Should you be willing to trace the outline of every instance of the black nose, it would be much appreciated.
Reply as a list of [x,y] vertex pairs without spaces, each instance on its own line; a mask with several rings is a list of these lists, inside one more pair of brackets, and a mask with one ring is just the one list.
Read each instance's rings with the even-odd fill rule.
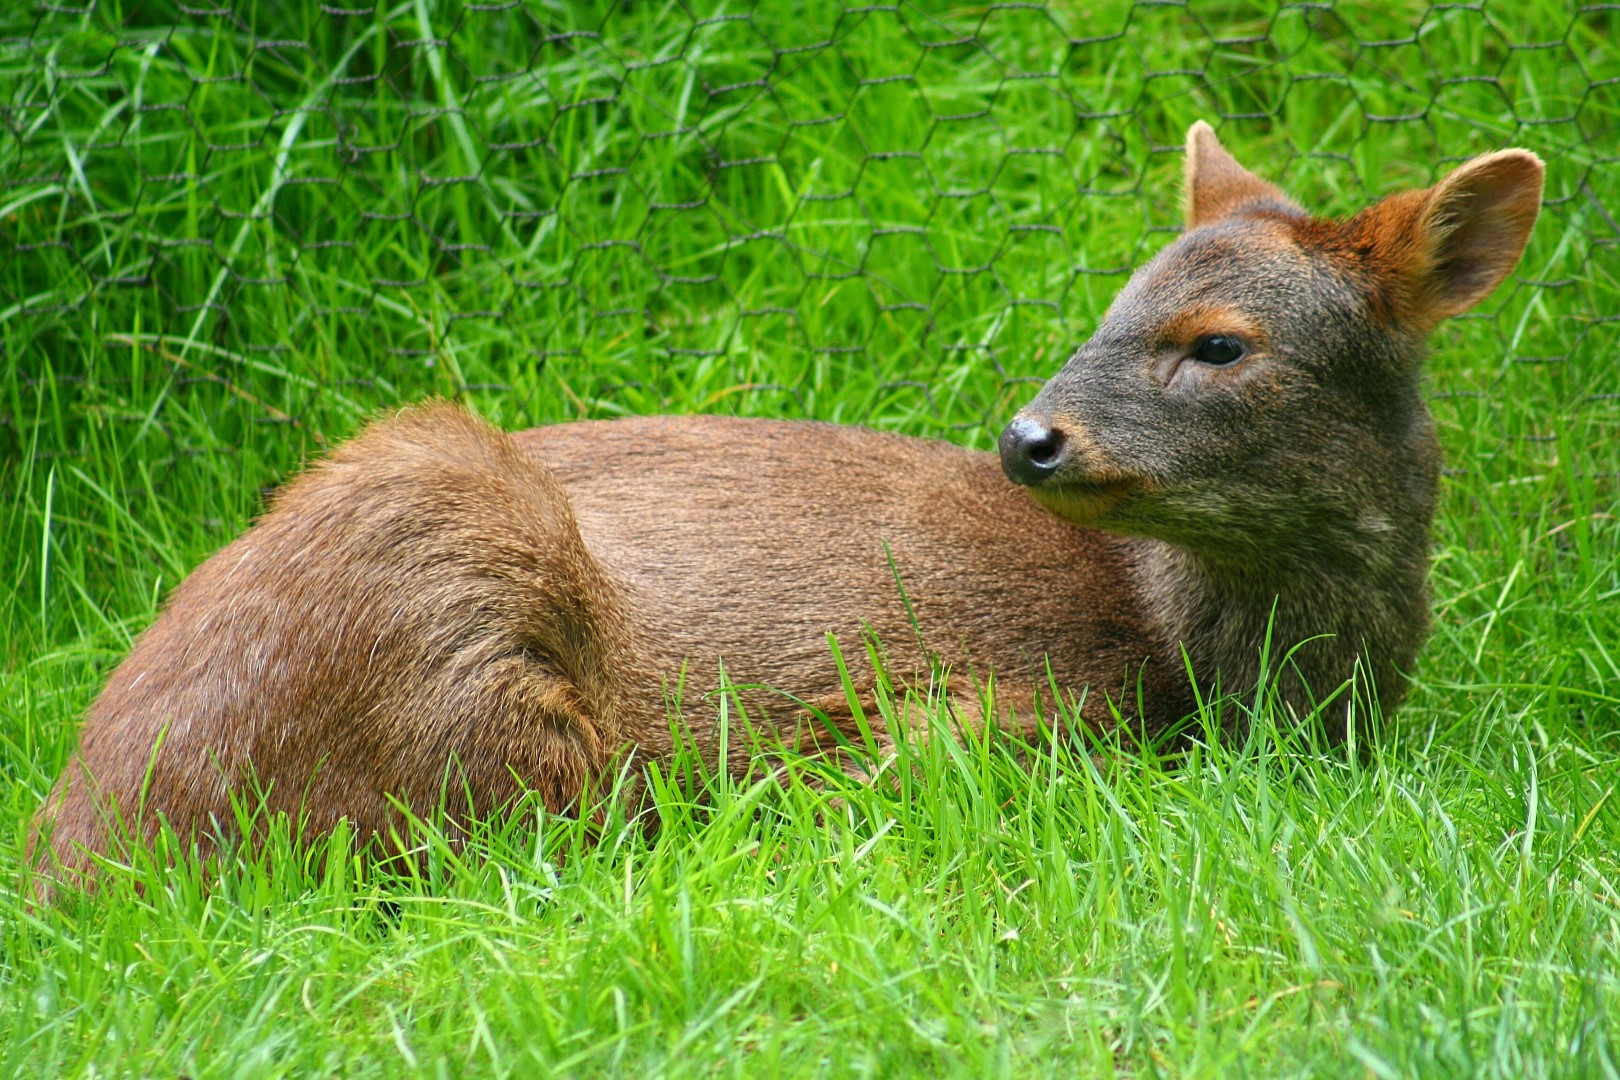
[[1065,438],[1061,432],[1032,419],[1020,417],[1010,422],[1000,436],[999,445],[1000,458],[1003,470],[1008,479],[1015,483],[1028,486],[1039,485],[1055,472],[1064,459]]

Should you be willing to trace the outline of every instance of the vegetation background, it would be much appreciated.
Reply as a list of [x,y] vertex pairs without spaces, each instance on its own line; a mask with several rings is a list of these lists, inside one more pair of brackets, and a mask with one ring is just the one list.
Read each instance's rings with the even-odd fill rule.
[[[1614,4],[1104,1],[994,4],[592,0],[29,3],[0,12],[0,597],[0,1069],[18,1075],[1247,1075],[1466,1076],[1615,1075],[1620,948],[1620,524],[1620,223],[1620,15]],[[21,893],[26,825],[73,746],[78,716],[174,582],[249,522],[273,485],[381,409],[442,394],[508,427],[636,412],[728,412],[857,422],[989,448],[998,426],[1091,328],[1129,272],[1177,231],[1181,132],[1205,117],[1240,157],[1314,209],[1347,214],[1384,192],[1427,183],[1468,154],[1517,143],[1548,160],[1547,204],[1524,264],[1483,310],[1440,330],[1429,385],[1450,464],[1433,557],[1436,627],[1408,706],[1363,755],[1319,750],[1253,695],[1253,735],[1234,743],[1205,719],[1200,746],[1176,762],[1130,745],[1034,754],[937,739],[895,790],[851,788],[837,808],[810,787],[712,783],[684,762],[660,786],[660,835],[612,829],[599,844],[525,809],[460,855],[438,844],[422,878],[379,878],[351,858],[343,836],[309,857],[281,837],[212,874],[135,854],[95,896],[35,910]]]

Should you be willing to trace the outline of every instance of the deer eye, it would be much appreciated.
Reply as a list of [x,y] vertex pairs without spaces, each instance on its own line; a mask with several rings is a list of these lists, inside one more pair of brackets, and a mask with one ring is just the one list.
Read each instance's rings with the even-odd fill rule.
[[1245,354],[1245,346],[1243,341],[1237,337],[1222,335],[1214,335],[1202,338],[1195,344],[1192,354],[1194,359],[1201,363],[1213,366],[1226,366],[1235,362]]

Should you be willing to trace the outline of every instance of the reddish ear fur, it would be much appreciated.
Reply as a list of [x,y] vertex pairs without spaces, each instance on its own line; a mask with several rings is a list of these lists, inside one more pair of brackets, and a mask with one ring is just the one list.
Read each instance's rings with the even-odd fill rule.
[[1467,311],[1492,292],[1519,262],[1540,208],[1545,166],[1536,155],[1521,149],[1508,149],[1479,156],[1461,165],[1431,189],[1392,195],[1352,219],[1346,227],[1355,245],[1386,278],[1397,301],[1397,316],[1424,332],[1445,319]]
[[1537,156],[1525,150],[1509,149],[1477,157],[1455,170],[1432,190],[1433,195],[1420,224],[1427,264],[1424,268],[1434,321],[1465,312],[1494,290],[1519,261],[1540,208],[1545,167]]
[[1298,214],[1304,212],[1276,187],[1247,171],[1221,145],[1212,128],[1202,120],[1190,126],[1187,136],[1184,172],[1186,224],[1189,230],[1214,223],[1246,207],[1270,204],[1270,208]]

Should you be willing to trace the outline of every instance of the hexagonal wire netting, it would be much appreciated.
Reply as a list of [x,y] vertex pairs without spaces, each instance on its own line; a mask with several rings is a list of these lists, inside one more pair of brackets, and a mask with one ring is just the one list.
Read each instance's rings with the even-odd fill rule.
[[[435,392],[480,395],[509,421],[670,408],[776,412],[948,431],[978,443],[1085,334],[1129,272],[1179,227],[1180,136],[1191,119],[1210,118],[1237,153],[1314,208],[1346,213],[1385,191],[1429,181],[1466,155],[1511,143],[1537,148],[1552,166],[1535,255],[1466,328],[1433,387],[1452,425],[1498,425],[1506,459],[1561,436],[1493,411],[1504,396],[1534,386],[1586,441],[1614,436],[1616,138],[1620,107],[1616,4],[1432,3],[994,3],[983,5],[528,0],[359,4],[351,1],[230,7],[156,2],[18,5],[0,19],[0,323],[8,362],[72,416],[163,427],[174,402],[201,394],[236,440],[250,423],[309,423]],[[34,406],[1,405],[16,450]],[[75,456],[90,442],[71,435],[37,452]]]

